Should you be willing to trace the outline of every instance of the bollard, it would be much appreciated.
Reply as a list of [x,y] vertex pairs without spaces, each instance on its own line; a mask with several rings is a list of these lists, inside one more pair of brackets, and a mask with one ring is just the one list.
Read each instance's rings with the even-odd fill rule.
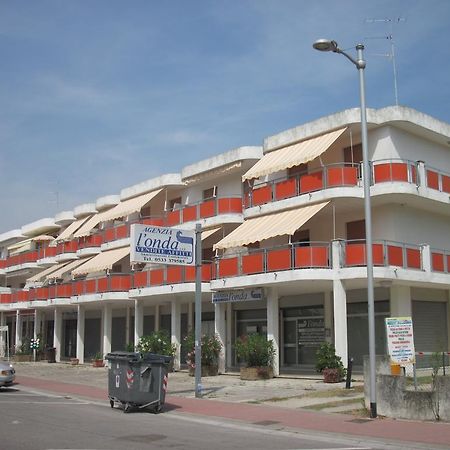
[[352,372],[353,358],[349,357],[348,360],[347,374],[346,381],[346,389],[350,389],[351,387],[351,380]]

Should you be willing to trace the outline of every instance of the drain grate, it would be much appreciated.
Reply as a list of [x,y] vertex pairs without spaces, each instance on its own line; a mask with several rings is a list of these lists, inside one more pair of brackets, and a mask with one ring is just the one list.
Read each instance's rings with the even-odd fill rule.
[[255,425],[267,426],[277,424],[280,422],[276,421],[267,420],[265,421],[254,422],[254,426]]

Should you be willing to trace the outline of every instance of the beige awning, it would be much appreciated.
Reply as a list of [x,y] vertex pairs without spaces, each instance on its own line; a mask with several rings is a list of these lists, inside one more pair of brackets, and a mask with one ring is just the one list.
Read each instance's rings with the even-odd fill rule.
[[88,219],[89,221],[89,217],[84,217],[84,218],[76,220],[69,225],[56,237],[56,241],[60,241],[68,239],[70,239],[76,230],[77,231]]
[[289,168],[308,162],[316,158],[326,151],[342,134],[347,128],[343,128],[320,136],[285,147],[267,153],[249,170],[242,177],[243,181],[256,178]]
[[242,161],[238,161],[236,162],[230,163],[224,166],[209,170],[189,177],[184,178],[183,181],[188,185],[208,180],[219,177],[236,170],[242,168]]
[[123,201],[118,204],[114,207],[109,210],[104,212],[101,219],[102,222],[116,219],[122,217],[128,216],[128,215],[141,210],[143,206],[147,204],[151,200],[163,190],[159,189],[154,191],[129,199]]
[[201,240],[203,241],[217,232],[223,228],[221,227],[217,227],[209,230],[202,231],[201,236]]
[[27,279],[27,282],[39,282],[44,281],[44,280],[48,274],[49,275],[58,270],[62,268],[63,264],[55,264],[51,266],[42,271]]
[[53,279],[58,279],[62,278],[65,273],[71,272],[76,268],[93,258],[83,258],[85,259],[75,260],[70,262],[63,265],[60,264],[60,269],[56,270],[58,271],[53,272],[46,276],[46,280]]
[[98,272],[112,268],[113,264],[120,260],[126,256],[130,253],[130,246],[115,249],[102,252],[95,256],[91,260],[72,271],[73,276],[85,275],[91,273]]
[[33,242],[32,238],[28,238],[30,239],[27,239],[11,245],[7,247],[8,252],[9,256],[13,256],[17,254],[31,250],[33,246]]
[[85,237],[83,236],[88,236],[93,228],[99,224],[102,220],[102,215],[105,213],[98,213],[96,214],[95,214],[86,221],[73,235],[74,238]]
[[214,245],[212,249],[224,249],[241,246],[271,238],[276,236],[287,235],[291,235],[328,204],[328,202],[317,204],[301,208],[258,217],[246,220],[242,224],[223,239]]

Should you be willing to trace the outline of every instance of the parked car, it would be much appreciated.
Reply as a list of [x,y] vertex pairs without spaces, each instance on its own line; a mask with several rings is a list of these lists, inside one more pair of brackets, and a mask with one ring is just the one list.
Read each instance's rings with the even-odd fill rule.
[[11,386],[15,379],[15,370],[12,365],[6,362],[1,362],[0,360],[0,387],[5,386]]

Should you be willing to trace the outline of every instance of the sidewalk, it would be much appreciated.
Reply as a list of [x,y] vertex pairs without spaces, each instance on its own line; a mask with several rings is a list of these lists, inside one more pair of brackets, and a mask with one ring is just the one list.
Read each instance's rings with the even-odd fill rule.
[[[322,412],[312,411],[305,409],[313,405],[328,405],[344,403],[347,398],[342,399],[341,395],[344,390],[342,385],[326,385],[318,377],[310,378],[281,378],[252,382],[241,381],[238,376],[228,375],[203,378],[204,398],[199,400],[194,397],[194,380],[183,371],[169,374],[169,389],[165,407],[165,411],[173,411],[177,413],[229,419],[249,424],[269,426],[275,429],[283,429],[315,431],[322,433],[335,433],[351,435],[374,440],[379,439],[407,442],[424,445],[417,448],[436,446],[450,447],[450,423],[418,422],[380,418],[372,420],[361,414],[361,395],[352,391],[360,406],[352,410],[357,414],[324,413],[325,408],[318,407]],[[71,366],[67,364],[51,364],[45,363],[16,363],[17,382],[25,386],[61,394],[107,401],[107,369],[87,366]]]

